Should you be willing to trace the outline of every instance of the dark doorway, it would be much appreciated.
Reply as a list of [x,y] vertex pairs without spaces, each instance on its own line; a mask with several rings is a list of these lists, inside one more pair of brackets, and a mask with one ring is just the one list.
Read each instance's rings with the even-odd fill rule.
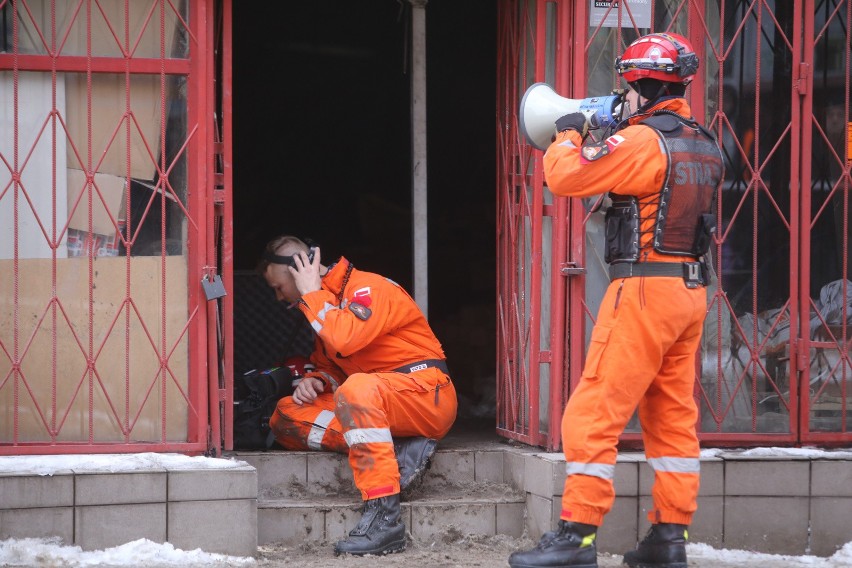
[[[410,8],[407,1],[394,0],[303,2],[266,2],[258,0],[234,3],[233,14],[235,373],[266,365],[300,347],[288,327],[298,320],[275,304],[253,270],[265,243],[278,234],[293,234],[318,241],[326,262],[345,254],[358,268],[383,274],[412,290],[410,71]],[[429,227],[429,319],[445,349],[461,402],[457,428],[495,427],[495,300],[496,4],[487,2],[432,0],[427,5],[427,87]]]

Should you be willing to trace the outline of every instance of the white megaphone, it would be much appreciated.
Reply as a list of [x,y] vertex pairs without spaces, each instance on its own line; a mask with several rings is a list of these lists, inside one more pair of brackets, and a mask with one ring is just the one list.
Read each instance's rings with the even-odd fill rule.
[[519,113],[519,126],[522,134],[531,145],[541,150],[546,150],[556,133],[555,121],[566,114],[581,112],[586,115],[590,128],[603,128],[618,120],[621,109],[622,95],[616,94],[600,97],[593,97],[582,99],[571,99],[560,96],[546,83],[540,82],[534,84],[527,89],[521,101]]

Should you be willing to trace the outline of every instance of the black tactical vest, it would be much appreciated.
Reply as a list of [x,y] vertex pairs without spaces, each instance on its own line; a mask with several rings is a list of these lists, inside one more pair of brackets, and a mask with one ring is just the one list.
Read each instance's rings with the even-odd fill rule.
[[[694,121],[664,111],[640,123],[652,128],[659,136],[667,156],[667,173],[658,197],[658,205],[652,240],[653,250],[663,254],[699,257],[707,252],[715,229],[715,217],[716,193],[723,177],[723,165],[721,152],[712,134]],[[640,258],[640,229],[642,225],[640,206],[636,197],[611,193],[612,205],[606,212],[606,250],[605,259],[608,263],[635,262]]]

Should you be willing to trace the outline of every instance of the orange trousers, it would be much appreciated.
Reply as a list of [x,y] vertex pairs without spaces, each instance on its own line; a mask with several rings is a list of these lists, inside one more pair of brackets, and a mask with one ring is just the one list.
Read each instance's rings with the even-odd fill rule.
[[652,492],[654,507],[647,517],[652,522],[689,524],[697,506],[696,500],[699,486],[699,444],[695,430],[698,412],[693,396],[696,372],[696,357],[706,312],[706,290],[702,287],[688,289],[680,277],[632,277],[611,282],[602,301],[579,386],[571,396],[564,411],[561,430],[566,463],[566,478],[562,502],[561,519],[599,526],[612,507],[615,495],[613,484],[618,439],[638,406],[646,458],[656,474]]
[[290,396],[280,399],[270,424],[277,442],[289,450],[326,450],[348,453],[355,484],[365,501],[399,493],[399,472],[393,445],[393,437],[423,436],[441,440],[447,433],[456,419],[457,401],[453,383],[439,369],[429,368],[412,374],[390,372],[372,373],[357,373],[349,376],[334,393],[322,392],[312,404],[297,405]]

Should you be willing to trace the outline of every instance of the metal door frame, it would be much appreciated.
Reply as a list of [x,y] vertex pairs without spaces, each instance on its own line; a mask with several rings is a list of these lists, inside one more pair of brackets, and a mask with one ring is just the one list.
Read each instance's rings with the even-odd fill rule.
[[[544,3],[527,0],[501,0],[498,15],[498,97],[497,200],[498,204],[497,267],[497,433],[533,445],[551,447],[558,442],[558,428],[554,428],[554,412],[561,398],[562,382],[549,380],[551,376],[560,376],[563,363],[564,281],[555,269],[552,256],[543,252],[543,232],[546,224],[555,237],[553,248],[565,252],[566,220],[564,199],[545,204],[540,154],[525,144],[517,126],[518,104],[527,85],[553,77],[556,58],[565,57],[566,42],[556,45],[557,29],[564,30],[569,24],[567,2]],[[542,296],[553,298],[560,309],[554,310],[542,305]],[[550,269],[550,279],[543,273]]]
[[[211,0],[190,0],[188,11],[189,56],[185,59],[117,57],[93,57],[90,50],[88,55],[19,54],[16,45],[12,53],[0,53],[0,71],[34,71],[53,74],[65,72],[125,74],[128,79],[132,74],[175,75],[186,77],[187,137],[181,150],[187,157],[187,188],[186,209],[191,226],[187,243],[188,304],[189,312],[182,333],[189,338],[186,403],[187,427],[184,442],[166,438],[166,410],[161,410],[162,436],[159,440],[136,440],[131,433],[135,419],[126,400],[124,412],[110,404],[116,421],[123,426],[123,441],[96,441],[92,424],[93,405],[89,402],[89,428],[83,437],[71,439],[60,437],[64,409],[56,403],[57,381],[63,380],[62,370],[53,365],[53,408],[40,409],[34,400],[35,408],[50,438],[44,441],[26,441],[18,438],[17,421],[12,439],[0,441],[0,455],[164,451],[176,451],[191,454],[219,450],[218,436],[211,435],[211,425],[216,431],[219,417],[215,416],[218,404],[207,406],[209,401],[219,401],[222,392],[206,386],[208,366],[216,355],[209,356],[207,334],[210,307],[201,310],[205,302],[200,280],[216,271],[213,221],[212,168],[208,157],[214,155],[213,137],[210,133],[214,114],[212,48],[215,3]],[[29,387],[20,371],[21,361],[31,340],[22,335],[15,320],[12,345],[3,347],[2,352],[11,364],[10,373],[0,379],[0,387],[14,388],[14,403],[9,412],[18,415],[20,397]],[[167,343],[164,331],[162,338],[148,337],[160,357],[159,382],[163,390],[172,372],[168,365],[173,345]],[[88,352],[84,352],[89,368],[78,389],[88,385],[89,399],[101,380],[96,374],[98,352],[89,337]],[[152,0],[149,18],[158,13],[161,23],[165,10],[174,10],[171,0]],[[25,0],[4,0],[0,3],[21,14],[30,14]],[[104,13],[98,0],[79,0],[76,9]],[[56,323],[59,299],[55,292],[44,315]],[[230,145],[223,151],[229,166],[223,172],[226,193],[230,187]],[[58,40],[55,32],[42,38],[46,49],[57,49]],[[226,79],[228,95],[227,113],[230,113],[230,65],[228,61]],[[126,31],[119,26],[113,28],[116,41],[124,41]],[[162,320],[169,309],[163,289]],[[120,330],[121,317],[111,324]],[[90,280],[94,269],[89,256]],[[93,335],[90,315],[88,335]],[[88,217],[91,224],[91,191]],[[57,335],[54,330],[54,362]],[[230,225],[230,212],[223,216]],[[127,296],[128,310],[133,296]],[[230,141],[229,127],[224,137]],[[166,244],[162,245],[164,264]],[[17,163],[6,166],[18,169]],[[16,197],[18,183],[14,181]],[[16,287],[18,282],[16,257]],[[231,269],[227,259],[223,264]],[[225,0],[229,11],[230,0]]]

